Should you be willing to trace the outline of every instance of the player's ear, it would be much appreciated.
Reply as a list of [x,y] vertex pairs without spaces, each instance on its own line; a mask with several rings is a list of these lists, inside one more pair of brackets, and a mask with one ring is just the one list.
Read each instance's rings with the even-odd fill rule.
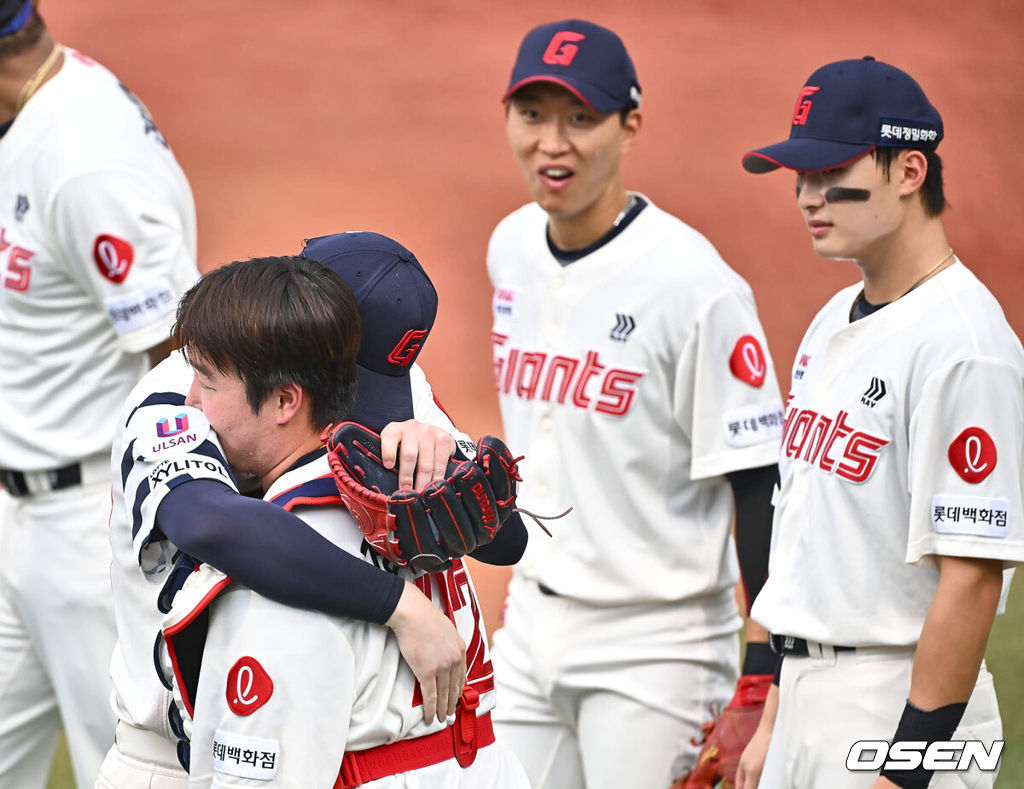
[[923,152],[916,150],[903,150],[892,164],[891,179],[898,184],[900,196],[910,195],[920,190],[923,186],[928,168],[927,158]]
[[312,404],[302,386],[294,382],[288,382],[274,390],[270,398],[274,413],[276,423],[282,425],[289,423],[307,406]]
[[622,137],[621,152],[625,153],[630,150],[638,135],[642,126],[642,115],[639,109],[633,109],[621,120],[622,130]]

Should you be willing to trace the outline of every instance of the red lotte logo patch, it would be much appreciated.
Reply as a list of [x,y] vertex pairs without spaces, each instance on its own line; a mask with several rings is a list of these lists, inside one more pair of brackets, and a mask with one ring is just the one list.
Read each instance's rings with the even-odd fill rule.
[[265,704],[271,697],[273,690],[273,682],[259,662],[254,658],[247,656],[241,658],[232,666],[227,678],[226,698],[230,709],[237,715],[244,716],[251,714]]
[[94,260],[101,274],[108,280],[116,284],[121,283],[128,275],[134,256],[133,249],[130,243],[113,235],[104,234],[97,237],[94,243],[93,254]]
[[765,379],[767,370],[765,355],[757,339],[751,335],[743,335],[737,342],[730,357],[729,366],[733,375],[740,380],[756,388],[762,387]]
[[961,432],[948,447],[948,458],[953,468],[962,479],[973,484],[982,481],[994,470],[997,462],[997,453],[995,443],[986,431],[978,427],[970,427]]

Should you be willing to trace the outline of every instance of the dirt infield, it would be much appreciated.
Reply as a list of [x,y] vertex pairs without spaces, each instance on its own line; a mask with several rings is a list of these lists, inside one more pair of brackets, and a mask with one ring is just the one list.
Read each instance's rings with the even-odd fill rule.
[[[1018,331],[1024,328],[1021,199],[1024,171],[1017,148],[1024,125],[1024,53],[1020,46],[1024,6],[1011,0],[962,3],[917,0],[822,4],[728,0],[558,3],[522,0],[512,3],[412,0],[366,3],[335,0],[185,0],[161,4],[131,0],[46,0],[41,7],[58,38],[107,64],[147,103],[192,181],[197,203],[201,267],[209,268],[237,258],[298,251],[302,238],[347,229],[372,229],[392,235],[415,251],[436,283],[441,299],[439,318],[421,360],[437,393],[467,433],[500,432],[489,350],[490,292],[483,263],[487,238],[496,221],[527,198],[504,140],[501,97],[520,36],[534,24],[580,14],[618,30],[632,52],[644,91],[645,127],[626,167],[626,182],[703,231],[753,287],[777,364],[785,372],[811,314],[840,286],[856,279],[853,265],[823,262],[814,255],[794,208],[791,176],[748,176],[738,164],[743,151],[784,137],[796,92],[812,69],[830,60],[871,54],[913,72],[944,116],[948,140],[942,144],[950,201],[947,227],[956,252],[996,291]],[[495,625],[506,579],[504,571],[477,571],[490,625]]]

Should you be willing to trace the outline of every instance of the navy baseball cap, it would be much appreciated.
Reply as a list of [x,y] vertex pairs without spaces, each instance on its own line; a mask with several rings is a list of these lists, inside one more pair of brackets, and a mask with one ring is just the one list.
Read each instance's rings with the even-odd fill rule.
[[371,232],[346,232],[308,239],[299,255],[325,264],[343,279],[353,291],[359,310],[362,327],[362,338],[357,367],[359,389],[354,421],[378,432],[388,423],[413,418],[413,406],[409,368],[417,357],[433,325],[437,309],[437,294],[431,281],[414,255],[402,245],[383,235]]
[[0,37],[15,33],[22,29],[31,17],[33,6],[31,0],[0,0]]
[[522,41],[503,102],[524,85],[535,82],[552,82],[569,90],[593,110],[601,114],[609,114],[625,108],[640,107],[641,91],[633,64],[620,37],[611,30],[583,20],[572,19],[539,26],[530,31]]
[[793,170],[811,172],[833,169],[853,161],[877,147],[934,149],[943,138],[942,119],[916,81],[908,73],[866,55],[863,59],[838,61],[821,67],[810,76],[798,97],[788,140],[748,152],[743,158],[743,167],[751,173],[762,173],[785,167]]

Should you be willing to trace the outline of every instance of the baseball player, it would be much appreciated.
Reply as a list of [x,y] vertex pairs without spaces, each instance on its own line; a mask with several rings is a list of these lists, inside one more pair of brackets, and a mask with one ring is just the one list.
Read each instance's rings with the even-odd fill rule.
[[[287,608],[210,572],[187,570],[188,578],[175,594],[166,629],[167,652],[192,746],[191,785],[353,787],[370,780],[381,786],[432,786],[527,787],[521,766],[495,741],[488,714],[493,704],[493,680],[482,619],[469,576],[458,560],[447,571],[416,576],[391,565],[381,565],[416,584],[455,624],[470,650],[466,686],[454,721],[424,721],[413,674],[400,656],[393,633],[382,626]],[[303,257],[241,261],[209,273],[181,299],[177,330],[196,375],[186,405],[215,428],[231,466],[258,477],[266,500],[296,513],[333,542],[367,562],[374,558],[361,552],[364,535],[342,505],[320,437],[328,423],[346,420],[354,404],[354,372],[358,341],[357,309],[350,290],[326,268]],[[297,316],[284,335],[273,312]],[[207,422],[197,422],[197,439],[205,438]],[[197,647],[203,649],[201,669],[195,665]]]
[[[112,664],[118,724],[117,741],[104,762],[98,788],[183,787],[189,781],[176,747],[181,730],[171,694],[155,675],[151,656],[162,618],[159,596],[179,551],[221,569],[243,584],[278,602],[389,626],[421,685],[425,721],[454,714],[465,674],[465,645],[451,623],[413,585],[338,548],[285,509],[254,498],[234,495],[234,480],[212,430],[205,442],[192,447],[196,424],[206,424],[201,414],[184,406],[194,375],[183,355],[177,351],[142,379],[128,398],[119,419],[112,460],[120,484],[115,485],[111,532],[114,560],[112,572],[119,637]],[[426,468],[427,480],[440,475],[453,446],[449,432],[466,442],[434,400],[428,383],[415,362],[434,320],[437,293],[413,254],[395,241],[373,232],[335,234],[308,241],[301,255],[324,263],[355,289],[363,332],[357,372],[361,388],[354,418],[383,433],[384,454],[396,458],[395,444],[417,448],[422,459],[442,455],[441,469]],[[513,563],[522,553],[525,530],[519,520],[506,525],[491,544],[474,552],[474,558],[493,563]],[[415,417],[440,425],[441,438],[412,431],[416,423],[384,425],[389,420]],[[152,452],[140,453],[142,434],[151,439]],[[415,456],[402,462],[415,469]]]
[[78,787],[91,787],[113,735],[114,718],[109,707],[109,665],[115,634],[109,582],[110,551],[106,526],[110,508],[109,452],[118,406],[152,361],[164,355],[177,298],[197,278],[195,209],[188,182],[147,110],[114,75],[85,55],[57,44],[29,0],[0,0],[0,349],[0,600],[0,786],[34,789],[45,784],[62,722]]
[[[757,174],[783,167],[796,171],[797,203],[819,256],[856,262],[863,281],[836,294],[811,321],[793,364],[780,457],[781,482],[776,505],[768,580],[754,606],[753,616],[769,629],[782,657],[777,686],[771,689],[758,732],[743,755],[738,784],[742,789],[790,787],[992,787],[997,772],[972,762],[969,772],[937,770],[920,757],[928,743],[977,739],[990,749],[1002,733],[992,680],[982,658],[1004,581],[1004,569],[1024,560],[1021,459],[1024,453],[1024,353],[995,298],[954,254],[940,216],[946,204],[937,146],[943,137],[942,119],[912,76],[869,57],[830,63],[814,72],[800,91],[787,140],[745,154],[743,167]],[[889,758],[889,743],[912,751],[907,759]],[[857,741],[880,741],[880,753],[864,754]]]
[[[527,457],[520,500],[529,511],[573,510],[554,530],[554,539],[532,540],[511,581],[503,627],[494,636],[494,660],[499,696],[495,717],[498,734],[522,760],[534,787],[629,787],[663,789],[694,766],[701,727],[711,705],[725,705],[737,680],[739,616],[733,590],[739,576],[730,527],[734,515],[748,595],[754,598],[766,574],[770,503],[783,412],[775,375],[750,289],[701,234],[621,184],[619,165],[641,131],[640,88],[631,59],[617,34],[587,21],[568,20],[536,27],[523,39],[505,96],[507,136],[533,201],[503,219],[491,235],[487,263],[493,290],[493,351],[495,376],[507,439]],[[774,664],[765,633],[747,655],[745,679],[767,689]]]

